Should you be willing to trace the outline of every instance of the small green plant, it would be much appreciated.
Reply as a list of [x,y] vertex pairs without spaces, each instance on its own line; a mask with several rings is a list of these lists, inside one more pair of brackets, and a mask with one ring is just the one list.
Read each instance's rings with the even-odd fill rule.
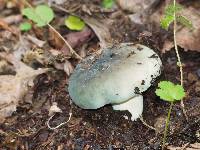
[[21,31],[29,31],[32,27],[32,25],[28,22],[25,22],[21,23],[19,27]]
[[79,31],[83,29],[85,26],[84,20],[83,22],[79,17],[70,15],[69,17],[65,19],[65,25],[71,30],[75,30]]
[[103,0],[102,2],[102,6],[105,8],[109,9],[112,8],[115,3],[115,0]]
[[35,8],[33,8],[27,7],[29,8],[25,8],[22,10],[22,14],[28,18],[29,19],[33,21],[38,27],[42,27],[45,26],[52,21],[54,17],[54,13],[52,9],[47,5],[39,5]]
[[176,20],[177,22],[182,24],[183,25],[187,27],[192,28],[192,24],[190,20],[188,20],[184,15],[183,17],[180,13],[181,10],[183,10],[183,8],[180,4],[176,3],[175,2],[175,6],[174,4],[170,4],[166,7],[165,11],[165,15],[164,16],[161,20],[161,27],[167,30],[168,29],[170,24]]
[[155,90],[156,95],[160,97],[161,100],[162,98],[162,100],[170,102],[171,104],[169,109],[167,118],[165,128],[163,142],[162,148],[163,150],[165,145],[167,134],[167,132],[169,124],[171,114],[173,103],[177,101],[181,101],[185,96],[185,94],[183,86],[179,85],[180,84],[175,85],[175,84],[169,81],[161,81],[158,85],[159,88]]
[[157,93],[155,94],[161,98],[161,99],[169,102],[173,102],[182,100],[182,99],[185,95],[184,88],[180,85],[179,84],[175,85],[175,84],[169,81],[161,81],[158,85],[159,89],[157,89],[155,93]]
[[181,60],[178,49],[176,38],[176,34],[177,22],[178,22],[187,27],[192,28],[192,24],[190,20],[180,14],[181,10],[183,10],[183,8],[180,4],[176,3],[176,0],[173,0],[173,3],[168,5],[165,10],[165,12],[164,16],[161,20],[160,24],[162,28],[168,30],[170,24],[173,23],[173,32],[174,38],[173,36],[174,41],[174,45],[176,54],[178,61],[177,60],[177,65],[180,69],[180,85],[175,85],[174,83],[167,81],[163,81],[159,83],[159,89],[157,89],[155,93],[158,97],[159,95],[161,99],[167,101],[171,103],[170,106],[168,113],[168,116],[166,122],[163,140],[162,149],[164,149],[167,135],[167,132],[169,124],[172,109],[174,101],[181,101],[181,105],[183,110],[183,112],[187,119],[186,113],[184,109],[184,104],[182,100],[185,95],[184,89],[183,86],[183,69]]

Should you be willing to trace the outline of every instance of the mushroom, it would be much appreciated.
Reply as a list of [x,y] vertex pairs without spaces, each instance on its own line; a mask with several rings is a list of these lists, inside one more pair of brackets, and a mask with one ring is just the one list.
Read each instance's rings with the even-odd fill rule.
[[75,104],[84,109],[97,109],[107,104],[111,104],[114,110],[127,110],[132,114],[131,120],[135,120],[140,117],[143,111],[143,99],[142,92],[146,91],[149,88],[156,78],[156,77],[160,75],[162,63],[158,55],[151,49],[145,46],[140,44],[127,43],[123,43],[108,48],[104,48],[101,55],[97,56],[90,56],[86,58],[79,64],[76,67],[73,74],[70,76],[68,90],[72,100]]

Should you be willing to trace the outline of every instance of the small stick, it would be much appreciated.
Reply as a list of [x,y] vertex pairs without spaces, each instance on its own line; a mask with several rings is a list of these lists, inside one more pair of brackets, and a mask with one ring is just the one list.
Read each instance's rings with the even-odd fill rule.
[[53,118],[55,114],[50,117],[47,121],[47,123],[46,123],[49,129],[53,130],[57,129],[66,124],[70,121],[72,114],[70,111],[69,116],[69,117],[67,121],[59,124],[60,125],[54,126],[56,127],[51,127],[49,123],[52,118]]
[[142,123],[147,127],[151,129],[157,131],[155,130],[157,129],[152,126],[147,124],[144,120],[142,116],[139,117],[141,118],[139,118]]

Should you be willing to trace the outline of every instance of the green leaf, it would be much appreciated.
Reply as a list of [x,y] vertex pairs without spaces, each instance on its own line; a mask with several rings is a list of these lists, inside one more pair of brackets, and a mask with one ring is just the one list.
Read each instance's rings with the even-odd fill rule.
[[33,8],[25,8],[22,10],[22,14],[28,18],[29,19],[35,22],[38,22],[39,20],[38,16],[36,16],[35,11]]
[[103,0],[102,2],[102,6],[105,8],[109,9],[112,8],[115,2],[114,0]]
[[46,25],[52,21],[54,17],[54,13],[52,9],[49,6],[45,5],[38,5],[35,9],[33,8],[26,8],[22,10],[22,14],[31,20],[36,23],[37,26],[41,27]]
[[162,18],[160,23],[161,27],[167,30],[168,29],[170,24],[175,20],[174,15],[174,13],[176,13],[182,10],[183,8],[180,4],[176,3],[174,7],[174,4],[169,4],[166,8],[164,13],[164,17]]
[[158,85],[159,89],[156,89],[156,92],[155,92],[157,96],[158,96],[162,99],[166,101],[172,102],[182,100],[185,95],[185,94],[184,90],[182,86],[177,84],[176,86],[174,83],[173,83],[169,81],[161,81]]
[[81,30],[85,27],[85,25],[84,21],[82,21],[79,17],[70,15],[66,20],[65,18],[65,24],[69,29],[74,30],[80,31]]
[[160,24],[163,29],[167,30],[168,29],[170,24],[174,21],[174,16],[164,16],[166,17],[162,18]]
[[168,5],[165,10],[165,16],[170,16],[168,15],[173,16],[174,14],[175,13],[176,13],[182,10],[183,8],[180,4],[176,3],[174,7],[174,4],[172,3]]
[[193,28],[192,22],[189,20],[184,16],[178,16],[176,17],[177,21],[178,22],[185,26],[189,28]]
[[29,31],[32,27],[30,23],[26,22],[22,23],[21,23],[19,27],[21,31]]

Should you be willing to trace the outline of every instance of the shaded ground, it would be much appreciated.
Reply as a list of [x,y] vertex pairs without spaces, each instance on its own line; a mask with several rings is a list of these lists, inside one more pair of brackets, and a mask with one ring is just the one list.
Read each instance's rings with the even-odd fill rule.
[[[33,150],[52,149],[60,150],[65,149],[86,150],[90,149],[99,150],[104,149],[108,150],[119,149],[123,150],[142,149],[146,150],[153,149],[158,150],[162,141],[163,123],[169,107],[167,103],[160,100],[155,95],[156,83],[144,93],[144,111],[143,116],[145,121],[150,125],[155,126],[158,131],[157,133],[143,125],[140,120],[133,122],[130,119],[130,114],[126,112],[113,111],[111,106],[106,106],[98,110],[91,111],[87,110],[83,110],[70,103],[70,98],[67,91],[67,80],[66,74],[62,71],[55,70],[47,74],[42,74],[35,79],[35,84],[32,104],[26,103],[21,104],[15,113],[2,124],[0,124],[0,148],[5,150],[12,149],[29,149]],[[181,56],[184,66],[184,86],[187,91],[187,95],[184,102],[188,118],[188,122],[185,118],[179,103],[175,104],[173,108],[173,113],[171,118],[170,133],[167,141],[169,145],[178,146],[189,143],[196,143],[200,142],[200,85],[200,53],[189,51],[185,52],[181,49]],[[155,31],[153,35],[140,34],[141,32],[149,30],[148,27],[142,26],[138,28],[132,25],[130,21],[121,14],[116,20],[111,31],[113,39],[119,42],[139,42],[149,46],[158,50],[164,39],[162,32]],[[176,56],[173,50],[164,54],[160,54],[164,65],[162,74],[158,81],[163,80],[169,80],[177,83],[179,80],[179,70],[176,64]],[[50,126],[55,126],[67,120],[68,120],[70,109],[72,112],[72,117],[69,123],[55,130],[49,130],[45,122],[49,119],[47,106],[51,105],[54,102],[58,102],[58,107],[62,109],[63,113],[56,114],[50,122]],[[97,38],[93,38],[88,44],[88,49],[90,50],[97,46]],[[83,1],[87,4],[87,0]],[[99,4],[99,0],[95,3]],[[124,118],[128,115],[128,119]],[[90,51],[86,53],[92,53]]]

